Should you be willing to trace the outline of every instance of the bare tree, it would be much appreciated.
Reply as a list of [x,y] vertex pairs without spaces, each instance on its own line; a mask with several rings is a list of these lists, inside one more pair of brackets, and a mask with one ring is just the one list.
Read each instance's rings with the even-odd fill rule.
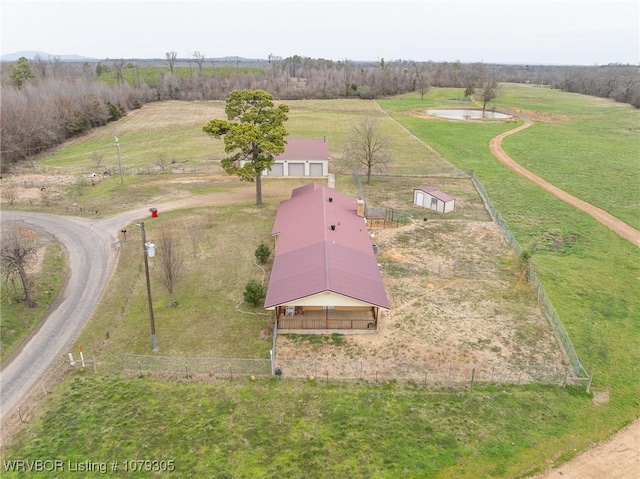
[[177,57],[177,52],[173,51],[169,51],[171,52],[166,52],[166,57],[170,70],[171,74],[175,73],[174,72],[174,67]]
[[389,147],[389,143],[387,138],[381,134],[378,122],[374,117],[363,117],[359,121],[352,129],[351,134],[347,142],[346,154],[347,158],[347,163],[356,168],[362,166],[366,168],[367,174],[367,183],[370,183],[371,172],[374,170],[382,170],[390,163],[391,159],[388,152]]
[[187,229],[189,236],[191,244],[192,250],[192,255],[193,259],[196,259],[198,251],[198,248],[204,235],[204,230],[202,225],[199,222],[198,224],[191,226]]
[[205,60],[205,56],[198,51],[194,51],[193,53],[193,57],[198,66],[199,72],[201,75],[202,73],[203,64]]
[[184,262],[173,236],[171,232],[167,230],[162,230],[160,236],[157,247],[158,265],[158,279],[162,285],[166,287],[169,293],[172,294],[176,283],[183,272]]
[[47,59],[43,58],[40,54],[36,54],[34,57],[32,62],[33,68],[39,80],[44,80],[47,76],[47,72],[49,64]]
[[25,295],[25,299],[29,308],[37,307],[26,271],[26,265],[30,256],[36,254],[37,250],[35,239],[35,235],[23,234],[26,230],[22,230],[16,223],[8,223],[2,229],[2,244],[0,250],[0,260],[5,275],[18,274],[22,283]]
[[61,73],[63,63],[62,62],[61,58],[58,56],[49,56],[49,62],[51,69],[52,74],[54,78],[58,78]]
[[424,96],[428,91],[430,87],[429,82],[428,73],[425,65],[417,65],[414,61],[412,64],[413,70],[411,84],[411,89],[420,93],[422,99],[424,99]]
[[113,65],[113,66],[116,71],[116,77],[117,83],[124,85],[124,70],[126,63],[127,62],[123,59],[117,59],[119,60],[114,60]]
[[102,168],[103,162],[103,154],[100,152],[96,152],[94,151],[91,155],[92,166],[93,166],[96,171],[100,170]]
[[3,185],[1,190],[2,192],[2,196],[6,202],[7,201],[9,205],[13,205],[17,200],[19,195],[17,186],[14,184],[6,184],[8,185]]
[[498,82],[496,78],[492,75],[487,75],[483,80],[481,87],[481,98],[483,102],[483,111],[485,111],[487,103],[497,98],[498,94]]
[[163,172],[164,173],[168,164],[168,162],[167,158],[164,154],[160,154],[156,160],[155,165],[159,167],[162,173]]

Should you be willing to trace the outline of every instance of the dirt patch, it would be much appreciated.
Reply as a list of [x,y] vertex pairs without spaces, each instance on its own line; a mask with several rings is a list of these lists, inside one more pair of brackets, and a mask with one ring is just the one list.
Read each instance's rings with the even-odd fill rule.
[[379,248],[378,258],[391,307],[389,312],[382,315],[377,333],[346,335],[340,345],[329,341],[313,344],[278,336],[278,360],[291,359],[336,360],[371,359],[394,362],[449,362],[491,365],[497,363],[563,365],[563,356],[529,286],[521,280],[521,272],[513,255],[504,241],[497,226],[493,222],[443,220],[426,222],[416,221],[404,227],[377,231],[375,240]]
[[[45,203],[52,201],[78,182],[78,177],[71,175],[24,174],[22,175],[13,175],[2,179],[1,185],[0,204],[36,204]],[[87,177],[86,180],[89,185],[92,180],[95,182],[100,180]]]
[[567,115],[560,115],[547,112],[527,110],[526,109],[510,108],[507,112],[516,116],[530,119],[531,121],[543,123],[556,123],[567,122],[571,121],[571,117]]

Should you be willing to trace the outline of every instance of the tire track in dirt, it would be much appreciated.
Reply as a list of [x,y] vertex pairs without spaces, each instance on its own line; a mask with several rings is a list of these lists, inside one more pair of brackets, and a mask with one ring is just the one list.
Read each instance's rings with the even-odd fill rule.
[[519,132],[533,125],[531,120],[525,118],[525,123],[518,127],[500,134],[490,140],[489,144],[490,152],[503,164],[516,173],[532,182],[546,191],[551,193],[563,201],[577,208],[591,216],[599,222],[612,230],[625,239],[640,247],[640,231],[625,223],[607,212],[584,201],[564,191],[529,171],[511,158],[502,147],[503,140],[508,136]]

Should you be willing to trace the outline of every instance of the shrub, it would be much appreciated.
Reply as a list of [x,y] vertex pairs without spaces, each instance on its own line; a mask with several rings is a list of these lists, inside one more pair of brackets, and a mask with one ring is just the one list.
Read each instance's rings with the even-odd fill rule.
[[243,295],[246,302],[254,306],[256,306],[263,301],[266,296],[266,292],[264,287],[261,283],[256,280],[250,280],[245,287]]
[[263,242],[262,241],[255,251],[255,257],[262,263],[266,262],[267,260],[270,256],[271,252],[268,246]]

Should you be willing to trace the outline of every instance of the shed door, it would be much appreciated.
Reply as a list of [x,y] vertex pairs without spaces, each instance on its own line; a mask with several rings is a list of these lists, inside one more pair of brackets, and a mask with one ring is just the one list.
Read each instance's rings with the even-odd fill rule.
[[289,163],[288,172],[289,176],[304,176],[304,167],[305,167],[304,163]]
[[416,202],[415,200],[416,205],[423,206],[424,206],[424,193],[420,191],[416,191]]
[[438,201],[437,199],[432,197],[431,200],[431,204],[430,209],[438,211],[437,205],[438,207]]
[[323,175],[323,164],[321,163],[310,163],[310,176],[313,177],[322,177]]
[[283,164],[281,163],[274,163],[271,167],[271,171],[268,171],[268,176],[283,176]]

